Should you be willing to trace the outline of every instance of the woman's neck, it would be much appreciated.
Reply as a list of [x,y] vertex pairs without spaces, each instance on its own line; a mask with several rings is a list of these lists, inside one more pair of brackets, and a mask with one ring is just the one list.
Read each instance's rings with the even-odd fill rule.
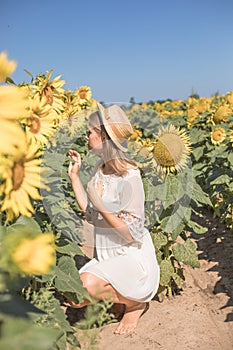
[[104,163],[106,164],[103,164],[101,168],[103,173],[103,174],[107,175],[111,174],[115,174],[116,172],[109,163]]

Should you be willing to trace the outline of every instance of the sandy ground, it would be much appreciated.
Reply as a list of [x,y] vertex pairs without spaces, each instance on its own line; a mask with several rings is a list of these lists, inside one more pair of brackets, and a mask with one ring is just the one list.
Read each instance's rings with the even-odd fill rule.
[[[201,269],[193,269],[186,266],[184,270],[186,279],[181,293],[170,300],[166,299],[161,303],[155,300],[151,301],[149,310],[142,317],[139,322],[136,332],[131,335],[118,335],[112,334],[117,324],[110,324],[100,331],[97,344],[91,349],[106,350],[153,350],[157,349],[168,350],[233,350],[233,233],[226,229],[224,225],[219,223],[217,219],[212,219],[210,213],[206,212],[205,220],[201,223],[209,227],[208,233],[202,235],[192,235],[192,239],[196,242],[198,248],[199,258],[201,265]],[[83,345],[83,349],[88,348]]]

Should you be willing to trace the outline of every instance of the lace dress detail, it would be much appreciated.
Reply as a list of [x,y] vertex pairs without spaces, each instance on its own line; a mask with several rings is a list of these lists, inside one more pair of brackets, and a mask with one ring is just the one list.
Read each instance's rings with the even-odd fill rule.
[[131,214],[125,211],[121,211],[118,216],[120,218],[127,224],[131,235],[136,242],[142,243],[142,240],[144,232],[144,223],[142,219]]

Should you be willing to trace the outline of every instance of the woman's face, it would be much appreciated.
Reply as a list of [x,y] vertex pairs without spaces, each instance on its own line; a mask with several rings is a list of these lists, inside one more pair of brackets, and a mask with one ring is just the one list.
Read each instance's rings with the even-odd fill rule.
[[103,145],[101,136],[100,132],[97,131],[93,128],[89,127],[89,130],[87,134],[88,145],[88,149],[93,153],[98,154],[102,153],[102,149]]

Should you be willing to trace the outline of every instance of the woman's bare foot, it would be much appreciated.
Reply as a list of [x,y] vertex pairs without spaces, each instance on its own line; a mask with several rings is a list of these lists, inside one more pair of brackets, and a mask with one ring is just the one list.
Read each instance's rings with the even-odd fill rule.
[[138,321],[140,317],[146,309],[147,305],[146,303],[139,303],[131,307],[126,307],[126,310],[124,315],[122,319],[119,324],[114,333],[117,334],[127,334],[132,333],[135,329],[137,325]]

